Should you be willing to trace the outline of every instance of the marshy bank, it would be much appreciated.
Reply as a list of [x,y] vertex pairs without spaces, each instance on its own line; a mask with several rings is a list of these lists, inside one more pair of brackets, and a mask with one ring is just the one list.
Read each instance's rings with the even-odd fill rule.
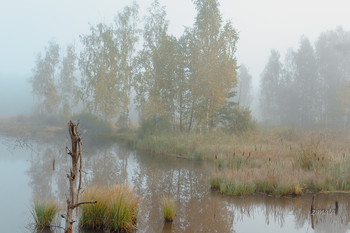
[[337,132],[325,130],[321,131],[303,131],[289,128],[266,131],[257,131],[239,136],[216,132],[205,134],[186,133],[145,135],[137,131],[125,132],[117,135],[130,146],[139,149],[162,155],[173,155],[174,157],[199,160],[208,160],[215,164],[216,169],[211,175],[211,188],[230,195],[242,195],[260,193],[277,196],[292,195],[296,196],[305,193],[313,193],[329,191],[350,191],[350,134],[346,132]]

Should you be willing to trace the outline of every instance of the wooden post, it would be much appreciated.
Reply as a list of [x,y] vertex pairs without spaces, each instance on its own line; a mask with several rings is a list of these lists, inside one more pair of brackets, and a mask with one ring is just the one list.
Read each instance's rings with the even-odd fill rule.
[[314,203],[315,195],[313,195],[312,200],[310,213],[313,214],[314,207]]
[[338,215],[338,211],[339,207],[338,205],[338,201],[335,201],[335,215]]
[[314,207],[314,203],[315,195],[313,195],[312,200],[310,214],[311,220],[311,224],[313,230],[314,228],[314,212],[313,214]]

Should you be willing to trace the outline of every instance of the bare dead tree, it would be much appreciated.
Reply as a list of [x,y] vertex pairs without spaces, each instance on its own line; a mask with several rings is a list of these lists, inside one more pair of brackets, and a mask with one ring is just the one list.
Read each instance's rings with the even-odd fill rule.
[[[71,156],[72,162],[72,166],[69,174],[66,175],[69,180],[69,194],[66,196],[67,200],[67,211],[66,216],[61,216],[66,219],[65,229],[64,233],[73,233],[73,225],[75,221],[74,218],[75,214],[75,210],[79,205],[86,204],[95,204],[97,201],[83,202],[79,202],[79,194],[81,190],[82,168],[82,157],[81,152],[82,142],[78,130],[78,125],[73,123],[70,120],[68,124],[68,129],[71,139],[71,150],[67,148],[67,154]],[[79,178],[79,184],[77,183]]]

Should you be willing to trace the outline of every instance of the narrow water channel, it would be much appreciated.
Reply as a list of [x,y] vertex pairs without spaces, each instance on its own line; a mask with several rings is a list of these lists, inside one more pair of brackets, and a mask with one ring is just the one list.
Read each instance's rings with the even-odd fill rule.
[[[312,195],[307,195],[297,198],[275,198],[259,195],[255,195],[244,197],[229,197],[210,190],[210,174],[216,171],[211,163],[155,155],[136,151],[117,144],[106,144],[90,143],[90,146],[84,146],[83,159],[84,178],[83,183],[84,187],[91,185],[113,185],[121,183],[126,183],[133,187],[141,201],[138,219],[138,232],[160,233],[165,232],[269,232],[350,232],[350,194],[315,195],[315,208],[322,210],[331,210],[335,208],[335,201],[339,202],[339,208],[336,214],[331,211],[330,213],[321,212],[311,217],[310,210]],[[64,203],[66,193],[68,188],[66,176],[70,161],[64,150],[69,140],[22,141],[3,137],[0,140],[0,182],[1,188],[0,195],[1,205],[0,212],[1,232],[28,233],[33,231],[31,213],[32,199],[37,198],[54,198]],[[175,197],[177,210],[175,219],[172,224],[164,224],[160,204],[161,195]],[[58,230],[51,232],[62,232]]]

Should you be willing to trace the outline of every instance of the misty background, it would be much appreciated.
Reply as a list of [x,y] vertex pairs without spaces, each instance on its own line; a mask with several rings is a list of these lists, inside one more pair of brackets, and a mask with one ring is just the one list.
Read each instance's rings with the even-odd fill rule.
[[[32,74],[37,54],[43,51],[48,41],[53,40],[63,48],[70,43],[79,44],[79,35],[88,34],[90,26],[99,23],[111,23],[117,13],[133,2],[124,0],[112,1],[37,1],[15,1],[2,2],[0,10],[0,29],[2,33],[0,47],[0,89],[1,93],[0,104],[0,115],[30,114],[34,109],[34,105],[31,85],[28,81]],[[350,23],[348,11],[350,4],[346,1],[285,1],[271,0],[265,1],[241,0],[237,1],[221,0],[220,11],[224,20],[231,20],[234,27],[239,34],[236,54],[238,65],[244,64],[252,77],[252,112],[254,117],[260,119],[258,107],[259,80],[270,55],[271,49],[276,49],[283,59],[289,48],[297,49],[302,36],[307,37],[314,44],[321,32],[329,30],[335,30],[339,25],[345,30],[350,29]],[[177,37],[181,35],[186,27],[193,25],[196,13],[194,5],[190,0],[173,1],[169,0],[159,0],[160,4],[165,6],[169,23],[169,33]],[[151,3],[151,0],[136,1],[139,5],[139,14],[142,19]]]

